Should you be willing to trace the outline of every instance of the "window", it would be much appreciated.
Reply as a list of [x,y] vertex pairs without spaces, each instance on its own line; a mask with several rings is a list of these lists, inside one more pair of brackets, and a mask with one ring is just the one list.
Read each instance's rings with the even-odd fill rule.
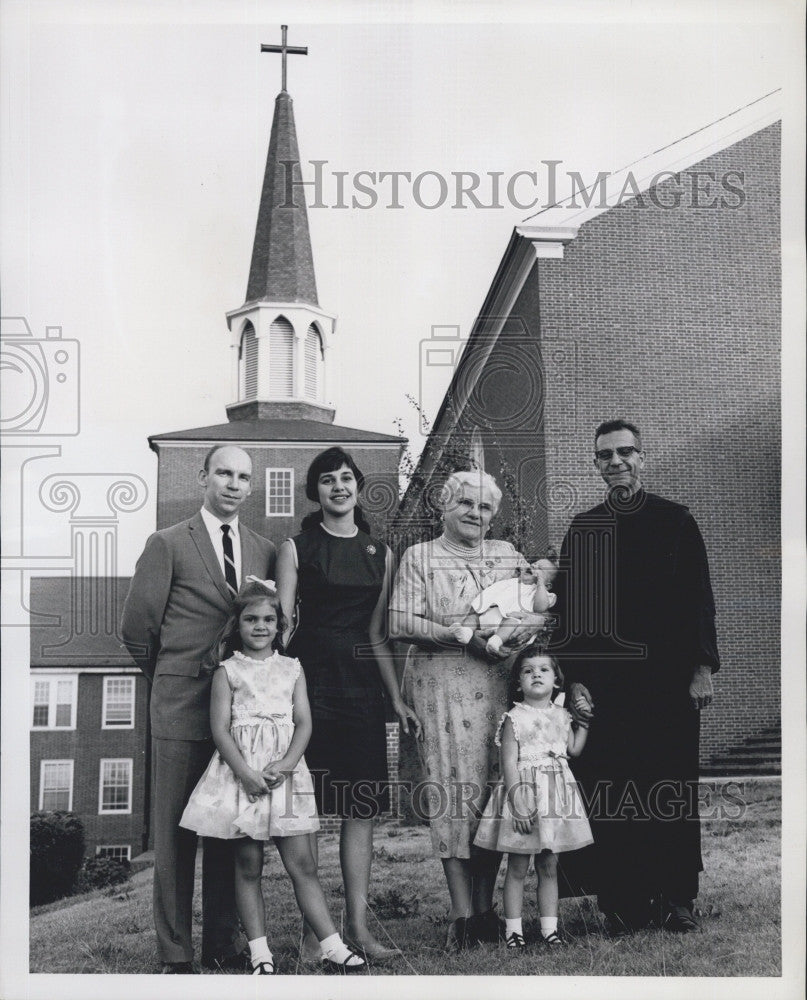
[[312,323],[308,329],[305,344],[305,396],[310,399],[318,399],[320,394],[321,373],[323,352],[321,339],[316,326]]
[[247,322],[242,335],[239,356],[239,367],[241,399],[254,399],[257,395],[258,361],[258,343],[253,325]]
[[266,516],[294,516],[294,469],[288,469],[267,469],[266,500]]
[[72,807],[73,777],[73,760],[42,760],[40,767],[40,783],[39,806],[40,811],[70,811]]
[[100,779],[99,814],[118,813],[131,813],[132,783],[132,758],[128,759],[114,759],[100,760]]
[[126,728],[130,729],[134,727],[134,713],[135,681],[133,677],[105,677],[103,690],[102,729],[119,728]]
[[61,676],[50,675],[46,676],[39,675],[32,678],[32,711],[31,724],[33,729],[75,729],[77,684],[79,678],[75,675]]
[[96,857],[105,857],[120,861],[131,861],[131,845],[105,845],[96,847]]
[[293,364],[294,336],[293,329],[288,320],[281,316],[271,324],[269,342],[269,398],[290,398],[293,394]]

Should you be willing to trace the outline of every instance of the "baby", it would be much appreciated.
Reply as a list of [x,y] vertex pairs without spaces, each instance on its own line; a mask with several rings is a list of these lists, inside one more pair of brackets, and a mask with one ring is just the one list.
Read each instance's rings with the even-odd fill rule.
[[451,633],[460,644],[467,645],[471,640],[476,629],[482,629],[486,635],[493,629],[493,633],[487,641],[488,652],[499,654],[502,646],[506,644],[517,628],[525,624],[536,626],[536,630],[544,625],[545,619],[541,616],[555,605],[557,596],[551,592],[552,583],[557,573],[557,553],[551,548],[545,557],[520,570],[518,576],[496,582],[480,592],[463,621],[449,626]]

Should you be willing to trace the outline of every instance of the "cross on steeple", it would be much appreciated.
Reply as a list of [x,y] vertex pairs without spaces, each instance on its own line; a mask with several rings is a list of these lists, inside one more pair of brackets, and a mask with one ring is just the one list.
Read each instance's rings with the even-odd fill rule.
[[287,36],[287,25],[281,25],[282,37],[282,45],[277,45],[261,44],[261,52],[282,53],[282,92],[286,92],[287,88],[287,54],[294,54],[307,55],[308,51],[307,47],[298,47],[287,46],[286,40]]

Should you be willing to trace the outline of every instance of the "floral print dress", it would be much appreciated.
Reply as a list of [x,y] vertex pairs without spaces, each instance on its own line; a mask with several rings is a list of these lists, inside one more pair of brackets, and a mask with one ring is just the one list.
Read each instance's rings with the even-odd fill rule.
[[[499,779],[499,752],[494,739],[498,721],[505,707],[511,659],[492,662],[475,657],[466,647],[454,646],[431,651],[410,645],[403,682],[404,694],[423,724],[423,738],[417,743],[425,780],[414,791],[413,808],[429,819],[433,848],[440,858],[469,858],[474,835],[490,789]],[[496,581],[514,576],[527,563],[509,542],[488,540],[472,551],[440,538],[408,548],[401,559],[390,604],[391,610],[424,618],[446,626],[464,619],[478,593]]]
[[503,715],[495,736],[496,744],[500,745],[500,734],[506,719],[510,719],[518,746],[518,762],[519,782],[529,789],[537,814],[530,833],[523,834],[514,830],[512,813],[503,780],[496,786],[485,809],[475,840],[476,845],[492,850],[531,855],[547,850],[555,853],[575,850],[594,842],[576,782],[567,763],[567,747],[572,719],[567,709],[551,703],[547,708],[537,708],[518,701],[510,711]]
[[[225,839],[248,837],[259,841],[318,831],[320,824],[314,803],[312,777],[303,757],[283,784],[251,803],[241,783],[217,750],[193,792],[180,820],[180,825],[201,835]],[[299,661],[276,652],[268,660],[254,660],[236,651],[233,656],[219,666],[225,671],[232,691],[231,734],[247,764],[257,771],[282,758],[288,749],[294,731],[292,694],[301,669]]]

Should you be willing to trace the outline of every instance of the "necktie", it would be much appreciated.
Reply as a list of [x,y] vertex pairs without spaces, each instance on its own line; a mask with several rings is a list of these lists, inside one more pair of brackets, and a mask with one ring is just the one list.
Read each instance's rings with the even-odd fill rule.
[[221,529],[223,536],[223,546],[225,577],[227,585],[234,597],[237,593],[238,587],[235,565],[232,539],[230,535],[230,528],[229,524],[222,524]]

